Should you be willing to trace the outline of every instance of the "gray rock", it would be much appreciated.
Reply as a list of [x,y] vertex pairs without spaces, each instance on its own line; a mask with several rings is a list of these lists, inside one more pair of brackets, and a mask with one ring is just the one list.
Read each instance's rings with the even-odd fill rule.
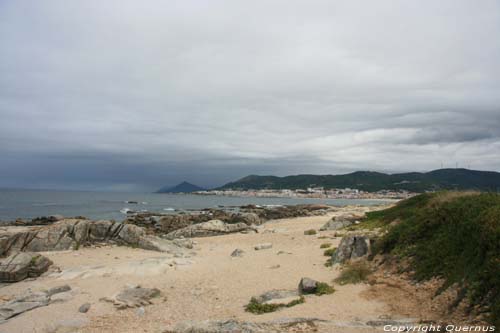
[[254,249],[257,250],[271,249],[272,247],[272,243],[260,243],[262,244],[258,244],[254,246]]
[[48,269],[53,262],[46,257],[39,254],[28,252],[16,252],[8,257],[0,260],[0,282],[17,282],[29,277],[37,277],[48,270]]
[[140,306],[142,307],[137,308],[136,310],[136,314],[141,317],[143,317],[145,315],[145,311],[144,307]]
[[68,285],[63,285],[55,287],[54,287],[50,289],[46,292],[49,297],[56,294],[70,291],[71,289],[72,288]]
[[244,253],[244,251],[240,249],[236,249],[231,253],[231,257],[242,257]]
[[298,287],[300,292],[303,294],[313,294],[316,292],[318,281],[305,277],[301,279],[301,280]]
[[227,234],[239,232],[243,231],[254,230],[254,228],[249,226],[244,223],[226,223],[220,220],[211,220],[206,222],[195,224],[171,232],[165,236],[168,239],[172,239],[184,237],[186,238],[195,237],[202,237],[222,235]]
[[263,304],[286,304],[291,302],[295,300],[300,300],[300,293],[296,290],[272,290],[255,297],[256,302]]
[[344,236],[341,241],[340,244],[332,256],[332,263],[344,263],[349,260],[354,259],[360,258],[368,255],[369,251],[369,240],[364,236]]
[[90,310],[91,304],[89,303],[85,303],[81,305],[78,310],[81,313],[86,313]]
[[138,286],[134,288],[127,288],[122,291],[114,297],[113,302],[118,309],[123,309],[129,307],[138,307],[151,304],[151,299],[160,295],[160,290],[155,288],[143,288]]
[[314,332],[318,331],[315,322],[320,320],[313,318],[287,318],[283,319],[266,322],[248,322],[233,320],[216,320],[194,321],[192,320],[179,323],[171,330],[164,331],[167,333],[269,333],[292,332]]
[[23,295],[18,297],[13,300],[6,303],[0,305],[0,320],[6,320],[13,317],[36,308],[48,305],[50,301],[50,297],[44,292],[28,292]]
[[258,214],[254,213],[250,213],[240,212],[238,213],[232,214],[229,220],[230,223],[235,223],[240,222],[244,223],[248,225],[260,225],[262,222]]

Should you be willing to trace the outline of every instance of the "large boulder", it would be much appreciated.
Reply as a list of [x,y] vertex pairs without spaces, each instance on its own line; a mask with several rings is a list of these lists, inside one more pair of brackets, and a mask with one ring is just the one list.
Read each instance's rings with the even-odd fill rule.
[[362,218],[364,216],[359,215],[347,214],[343,214],[334,217],[331,219],[324,225],[320,228],[320,231],[333,230],[338,230],[349,226],[353,224],[358,220]]
[[184,237],[201,237],[214,236],[245,231],[253,230],[255,229],[244,223],[226,223],[222,221],[218,220],[209,220],[211,221],[196,224],[174,231],[164,236],[168,239],[172,239]]
[[156,297],[160,295],[160,290],[156,288],[145,288],[138,286],[134,286],[132,287],[128,287],[123,290],[112,298],[107,298],[103,300],[107,301],[112,302],[116,308],[121,309],[129,308],[138,307],[151,304],[151,299]]
[[368,255],[369,251],[369,245],[370,243],[368,238],[364,236],[356,235],[350,235],[342,238],[340,244],[332,256],[332,263],[344,263],[349,260],[360,258]]
[[26,252],[17,252],[6,258],[0,260],[0,282],[17,282],[30,277],[37,277],[46,272],[53,263],[46,257],[36,253]]

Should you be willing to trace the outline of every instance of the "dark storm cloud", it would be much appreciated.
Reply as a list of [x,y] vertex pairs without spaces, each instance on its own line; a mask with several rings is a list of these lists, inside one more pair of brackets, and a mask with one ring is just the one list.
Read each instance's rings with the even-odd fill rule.
[[112,189],[150,189],[187,178],[208,187],[251,173],[282,174],[295,173],[331,173],[365,169],[388,171],[425,170],[458,164],[481,169],[500,170],[500,45],[500,5],[498,1],[307,1],[255,1],[248,3],[229,1],[87,1],[0,1],[0,122],[1,186],[76,187]]

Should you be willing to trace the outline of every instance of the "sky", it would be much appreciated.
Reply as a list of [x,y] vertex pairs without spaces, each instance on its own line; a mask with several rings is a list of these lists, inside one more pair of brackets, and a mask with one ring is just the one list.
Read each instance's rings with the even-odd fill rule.
[[48,1],[0,0],[0,187],[46,188],[125,191],[147,191],[186,180],[208,188],[252,174],[281,175],[308,173],[335,174],[361,170],[389,172],[424,171],[453,166],[500,171],[500,1],[496,0],[300,1],[210,1],[52,0]]

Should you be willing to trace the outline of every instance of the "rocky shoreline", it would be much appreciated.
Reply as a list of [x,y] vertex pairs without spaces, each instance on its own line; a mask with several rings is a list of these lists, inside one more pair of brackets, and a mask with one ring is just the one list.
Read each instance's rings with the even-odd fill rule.
[[[210,209],[197,213],[171,215],[137,214],[120,223],[112,221],[93,221],[81,218],[52,217],[6,226],[0,227],[0,279],[5,283],[0,294],[0,332],[80,332],[173,332],[177,333],[200,332],[383,332],[383,325],[412,326],[423,320],[434,320],[429,311],[415,318],[415,309],[402,314],[397,307],[404,301],[384,298],[387,293],[381,260],[377,259],[368,264],[374,284],[346,284],[338,281],[354,262],[364,264],[372,252],[373,241],[384,231],[359,229],[366,212],[384,207],[334,207],[314,205],[264,208],[246,205],[235,212]],[[398,281],[401,288],[400,295],[412,288],[410,282]],[[385,299],[390,306],[377,300]]]

